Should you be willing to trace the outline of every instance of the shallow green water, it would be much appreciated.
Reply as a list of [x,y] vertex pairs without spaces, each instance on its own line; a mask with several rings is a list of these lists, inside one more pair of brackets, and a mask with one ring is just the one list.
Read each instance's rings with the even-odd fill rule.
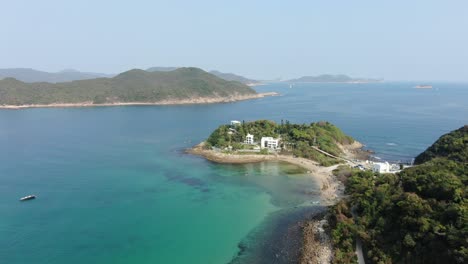
[[[317,197],[305,191],[316,188],[314,181],[298,168],[287,164],[267,163],[240,165],[217,165],[200,158],[185,154],[178,148],[157,139],[159,135],[148,134],[131,137],[126,137],[98,124],[91,128],[95,133],[82,133],[78,130],[56,131],[51,127],[41,127],[35,131],[39,137],[44,136],[50,140],[29,141],[27,148],[10,148],[10,162],[2,163],[2,185],[0,195],[2,216],[0,220],[0,256],[4,263],[223,263],[229,262],[238,251],[238,243],[271,212],[294,206],[308,200],[313,201]],[[21,203],[16,200],[26,193],[35,193],[39,197],[35,200]],[[65,133],[70,133],[71,141],[57,139],[54,135]],[[55,112],[46,111],[42,114],[48,115]]]
[[[240,252],[238,246],[248,246],[233,263],[276,263],[281,262],[265,262],[264,255],[278,259],[273,251],[282,239],[281,235],[291,221],[308,213],[308,208],[294,208],[317,200],[318,188],[312,178],[304,175],[304,171],[293,166],[279,163],[267,163],[240,165],[218,165],[184,153],[184,149],[201,141],[217,126],[230,120],[287,119],[293,122],[310,122],[327,119],[376,151],[377,156],[394,159],[411,158],[426,148],[439,136],[468,122],[468,90],[465,84],[433,84],[440,90],[422,91],[412,89],[412,83],[361,85],[325,84],[297,85],[292,90],[286,84],[275,84],[258,88],[264,91],[279,91],[283,96],[229,104],[181,106],[84,108],[66,109],[30,109],[19,111],[0,111],[0,263],[228,263]],[[22,203],[18,202],[18,198],[28,194],[37,194],[39,199]]]

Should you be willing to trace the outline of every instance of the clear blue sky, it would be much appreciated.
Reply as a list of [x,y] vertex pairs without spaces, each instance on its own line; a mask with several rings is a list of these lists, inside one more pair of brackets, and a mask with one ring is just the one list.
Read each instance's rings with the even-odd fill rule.
[[307,1],[260,1],[248,0],[224,1],[220,0],[206,1],[114,1],[14,0],[1,0],[0,31],[0,68],[27,67],[49,71],[57,71],[67,68],[89,71],[112,73],[124,71],[131,68],[145,68],[153,66],[196,66],[207,70],[216,69],[221,71],[238,73],[253,78],[266,79],[280,77],[286,78],[325,73],[342,73],[357,77],[383,77],[388,80],[437,80],[468,81],[468,0],[397,0],[389,1],[363,0],[343,1],[339,0]]

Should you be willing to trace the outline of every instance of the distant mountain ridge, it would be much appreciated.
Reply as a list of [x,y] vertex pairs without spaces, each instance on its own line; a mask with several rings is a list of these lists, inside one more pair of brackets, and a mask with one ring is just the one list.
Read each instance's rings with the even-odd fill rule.
[[[245,84],[250,85],[259,83],[259,81],[247,78],[236,74],[230,73],[224,73],[219,71],[213,70],[208,73],[210,73],[218,77],[228,81],[236,81]],[[151,67],[147,69],[147,71],[152,72],[158,72],[156,71],[163,72],[172,71],[177,69],[180,67]]]
[[256,84],[260,82],[257,80],[250,79],[242,76],[231,73],[225,73],[214,70],[213,70],[209,72],[223,79],[230,81],[237,81],[246,84]]
[[182,67],[151,67],[147,69],[146,70],[146,71],[151,72],[164,72],[176,70],[177,69]]
[[58,83],[48,83],[44,82],[28,83],[11,78],[0,79],[0,105],[33,105],[38,104],[42,105],[57,104],[78,104],[86,102],[88,104],[108,104],[134,102],[145,103],[172,102],[177,103],[182,100],[188,102],[193,99],[210,102],[215,101],[236,100],[236,97],[254,97],[258,95],[254,90],[247,86],[238,82],[224,80],[197,68],[180,68],[172,71],[162,72],[152,72],[136,69],[124,72],[112,78],[101,78]]
[[66,70],[54,73],[50,72],[41,71],[28,68],[9,68],[7,69],[0,69],[0,79],[9,78],[14,78],[20,81],[29,83],[36,82],[48,82],[52,83],[67,82],[79,80],[93,79],[103,77],[112,77],[113,75],[109,74],[86,72],[82,72],[74,70]]
[[384,81],[381,79],[359,78],[352,78],[346,75],[342,74],[333,75],[331,74],[321,74],[323,75],[313,76],[305,76],[295,79],[288,80],[287,82],[293,82],[297,83],[304,82],[312,82],[333,83],[360,83],[377,82]]

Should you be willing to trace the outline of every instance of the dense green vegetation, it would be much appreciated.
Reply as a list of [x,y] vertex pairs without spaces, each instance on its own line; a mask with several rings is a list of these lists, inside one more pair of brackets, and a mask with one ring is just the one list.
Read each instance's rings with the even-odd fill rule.
[[334,250],[334,254],[333,263],[339,264],[342,263],[357,263],[357,257],[354,250],[356,233],[356,226],[352,217],[350,208],[348,203],[344,199],[331,208],[332,213],[330,216],[329,222],[332,229],[331,233],[331,237],[333,244]]
[[25,83],[12,78],[0,79],[0,105],[46,104],[59,103],[71,103],[92,102],[96,104],[101,103],[128,102],[156,102],[164,100],[176,100],[197,98],[201,97],[208,98],[222,98],[237,95],[255,94],[256,92],[244,84],[226,81],[197,68],[180,68],[174,71],[164,72],[149,72],[142,70],[131,70],[120,74],[112,78],[102,78],[61,83]]
[[[335,257],[336,263],[353,263],[353,242],[356,237],[361,239],[367,261],[371,263],[468,263],[468,205],[467,201],[468,161],[466,154],[468,130],[466,126],[442,137],[418,157],[420,165],[406,169],[397,174],[375,175],[371,172],[354,171],[347,180],[346,188],[349,198],[332,208],[332,238],[336,248]],[[356,214],[354,219],[351,214],[353,210]]]
[[447,134],[442,136],[441,138],[425,151],[419,155],[415,159],[415,164],[420,164],[430,160],[437,157],[445,157],[454,161],[461,162],[466,162],[468,159],[468,124],[459,129]]
[[254,141],[260,141],[261,137],[268,137],[281,138],[281,145],[283,152],[288,152],[297,156],[315,160],[324,165],[328,165],[335,164],[337,161],[322,154],[310,147],[316,146],[325,151],[334,155],[338,156],[343,153],[338,144],[346,145],[354,142],[354,139],[346,135],[338,128],[332,124],[327,122],[320,122],[308,124],[292,124],[287,121],[277,125],[275,122],[266,120],[259,120],[252,122],[243,122],[238,126],[232,127],[229,125],[222,125],[215,130],[209,137],[206,142],[208,147],[226,148],[231,145],[234,150],[242,149],[247,147],[243,143],[248,132],[254,136]]

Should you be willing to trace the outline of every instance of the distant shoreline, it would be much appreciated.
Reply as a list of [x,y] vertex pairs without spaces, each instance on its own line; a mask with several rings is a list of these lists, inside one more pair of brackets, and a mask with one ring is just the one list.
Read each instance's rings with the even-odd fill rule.
[[382,83],[386,81],[381,80],[383,81],[345,81],[341,82],[337,81],[334,82],[330,81],[296,81],[298,82],[292,81],[284,81],[284,83],[293,84],[311,84],[315,83],[320,84],[324,84],[328,83],[333,84],[363,84],[378,83]]
[[250,87],[262,86],[267,84],[268,83],[259,82],[257,83],[247,83],[246,85]]
[[166,105],[177,105],[200,104],[225,103],[261,98],[269,96],[276,96],[280,94],[273,92],[264,92],[266,93],[261,93],[245,95],[241,95],[225,97],[213,98],[207,97],[203,97],[187,99],[176,99],[164,100],[156,102],[119,102],[111,103],[95,104],[91,101],[76,103],[63,103],[41,104],[13,105],[0,105],[0,109],[4,109],[17,110],[31,108],[64,108],[87,107],[95,107],[118,106],[137,106]]

